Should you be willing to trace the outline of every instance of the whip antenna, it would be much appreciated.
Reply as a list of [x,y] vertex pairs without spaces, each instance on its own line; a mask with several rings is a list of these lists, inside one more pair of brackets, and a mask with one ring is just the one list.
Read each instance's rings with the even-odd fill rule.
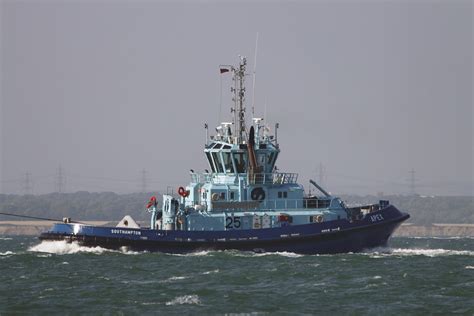
[[255,91],[256,73],[256,66],[257,58],[258,40],[259,34],[257,31],[256,37],[255,50],[254,61],[253,78],[252,97],[252,117],[255,117]]

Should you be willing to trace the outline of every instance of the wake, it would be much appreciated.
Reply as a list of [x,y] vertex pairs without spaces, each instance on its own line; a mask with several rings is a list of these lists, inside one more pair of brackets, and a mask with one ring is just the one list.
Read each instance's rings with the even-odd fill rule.
[[436,249],[409,248],[375,248],[362,254],[368,255],[375,258],[391,256],[421,256],[432,257],[455,256],[474,256],[474,251],[466,250],[460,250],[444,249],[440,248]]
[[39,244],[28,248],[28,251],[33,252],[37,252],[53,254],[62,255],[84,253],[100,254],[109,253],[114,253],[129,254],[133,255],[143,253],[139,252],[130,251],[124,248],[119,251],[117,250],[112,250],[97,246],[95,247],[90,247],[82,246],[75,242],[70,243],[65,241],[43,241]]

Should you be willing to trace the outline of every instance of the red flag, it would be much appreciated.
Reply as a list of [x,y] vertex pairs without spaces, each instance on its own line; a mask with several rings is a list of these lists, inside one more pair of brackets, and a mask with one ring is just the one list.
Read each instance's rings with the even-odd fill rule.
[[227,68],[220,68],[220,74],[222,74],[231,71]]

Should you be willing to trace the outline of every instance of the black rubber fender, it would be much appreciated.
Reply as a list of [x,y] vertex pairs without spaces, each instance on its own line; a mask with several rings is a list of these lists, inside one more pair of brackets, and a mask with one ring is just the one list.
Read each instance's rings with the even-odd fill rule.
[[265,191],[260,187],[255,187],[251,192],[251,198],[252,200],[263,201],[265,198]]

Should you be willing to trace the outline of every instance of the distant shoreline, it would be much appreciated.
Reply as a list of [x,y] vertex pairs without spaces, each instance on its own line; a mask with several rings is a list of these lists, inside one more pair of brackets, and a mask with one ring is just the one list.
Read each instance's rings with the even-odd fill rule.
[[430,225],[424,226],[420,226],[407,223],[400,226],[394,234],[394,236],[401,237],[474,237],[474,224],[456,224],[434,223]]
[[[474,224],[449,224],[437,223],[427,226],[420,226],[409,223],[401,225],[393,235],[397,237],[474,237]],[[36,236],[52,227],[53,222],[37,221],[0,221],[0,235],[21,236]],[[117,222],[107,221],[82,221],[87,224],[92,225],[105,226],[103,225],[115,226]]]

